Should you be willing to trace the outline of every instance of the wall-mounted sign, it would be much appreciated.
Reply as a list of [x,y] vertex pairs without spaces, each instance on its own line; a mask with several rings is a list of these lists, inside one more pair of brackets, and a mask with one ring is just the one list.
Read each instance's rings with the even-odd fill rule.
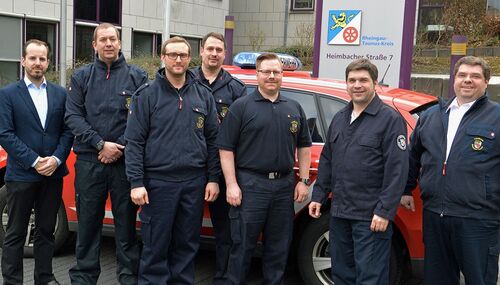
[[345,79],[345,68],[351,61],[361,58],[367,58],[377,65],[379,72],[378,81],[393,86],[410,88],[411,61],[413,46],[414,31],[416,8],[416,0],[389,0],[383,1],[343,0],[329,1],[317,0],[316,29],[314,53],[313,75],[321,77],[341,79]]

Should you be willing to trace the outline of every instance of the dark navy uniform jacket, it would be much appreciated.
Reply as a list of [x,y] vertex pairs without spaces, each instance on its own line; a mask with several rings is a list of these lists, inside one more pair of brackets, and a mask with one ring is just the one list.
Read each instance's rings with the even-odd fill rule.
[[298,102],[281,96],[274,102],[264,98],[257,89],[254,93],[243,97],[232,104],[226,117],[221,125],[217,142],[218,148],[235,152],[236,168],[260,173],[279,172],[285,174],[293,170],[296,148],[308,147],[312,145],[304,111]]
[[191,70],[200,81],[211,88],[215,101],[218,115],[221,122],[227,114],[229,107],[233,102],[242,96],[246,95],[247,91],[244,83],[238,79],[234,77],[222,68],[217,77],[211,84],[208,81],[204,76],[201,67],[196,67]]
[[79,158],[93,161],[97,159],[97,153],[96,144],[101,140],[114,142],[125,145],[123,135],[125,130],[129,107],[133,93],[148,80],[147,73],[136,66],[127,64],[121,52],[119,58],[113,62],[109,69],[105,63],[96,57],[95,62],[78,69],[72,76],[67,99],[65,120],[75,136],[74,149]]
[[331,214],[336,217],[357,220],[370,221],[374,214],[392,220],[395,215],[401,196],[403,192],[408,171],[408,154],[406,150],[406,127],[405,122],[401,115],[384,103],[376,94],[372,101],[352,124],[350,123],[353,106],[351,102],[334,116],[329,128],[327,139],[321,154],[318,174],[311,200],[325,205],[329,192],[333,192]]
[[208,87],[195,78],[191,71],[187,71],[185,85],[178,90],[169,83],[165,76],[165,69],[161,68],[156,75],[156,79],[139,90],[134,96],[125,134],[127,145],[125,153],[127,167],[126,172],[132,188],[144,186],[143,179],[151,178],[169,181],[184,181],[196,178],[208,174],[208,182],[218,182],[220,171],[220,163],[215,141],[217,136],[218,124],[215,102]]
[[463,117],[458,128],[447,160],[446,161],[447,135],[449,113],[448,108],[453,98],[449,102],[431,107],[421,115],[411,137],[410,154],[410,172],[405,194],[411,195],[411,191],[419,180],[424,209],[440,214],[452,216],[468,218],[500,220],[500,140],[496,137],[500,136],[500,105],[491,101],[484,95],[475,102]]

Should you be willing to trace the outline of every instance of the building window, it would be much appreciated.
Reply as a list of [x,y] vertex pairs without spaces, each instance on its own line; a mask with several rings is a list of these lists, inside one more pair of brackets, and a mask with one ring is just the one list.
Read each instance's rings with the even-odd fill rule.
[[36,39],[41,40],[47,43],[49,47],[50,51],[49,56],[50,64],[49,68],[52,70],[56,69],[57,64],[56,59],[57,61],[56,53],[57,55],[56,34],[56,24],[50,23],[40,22],[26,21],[26,41],[32,39]]
[[94,50],[92,46],[93,34],[95,27],[81,26],[76,26],[75,33],[75,63],[82,62],[91,62],[94,57]]
[[429,27],[439,27],[442,23],[442,19],[444,8],[444,4],[427,3],[424,1],[420,4],[418,26],[418,30],[424,32],[428,32]]
[[20,60],[22,53],[22,20],[18,18],[0,16],[0,27],[2,27],[2,39],[0,42],[0,88],[20,79],[21,74],[20,67]]
[[[32,39],[37,39],[46,42],[49,47],[50,70],[57,70],[58,46],[56,30],[57,30],[57,23],[35,21],[12,17],[6,17],[0,16],[0,27],[2,27],[2,38],[7,39],[0,42],[0,87],[18,80],[22,77],[23,73],[21,65],[22,47],[25,42]],[[23,35],[23,24],[25,28]]]
[[133,32],[133,46],[132,55],[133,57],[150,56],[160,56],[161,50],[161,38],[162,40],[161,34],[148,33],[142,32]]
[[314,0],[291,0],[291,10],[294,11],[313,11],[314,9]]
[[13,61],[9,62],[10,61],[4,61],[0,60],[0,87],[6,86],[7,85],[20,79],[20,62]]
[[488,0],[487,3],[487,12],[491,15],[498,17],[500,16],[500,0]]
[[187,40],[191,47],[191,56],[192,58],[196,58],[200,56],[201,39],[197,38],[184,37]]
[[191,48],[191,56],[192,58],[196,58],[200,56],[201,40],[201,38],[187,37],[188,36],[178,35],[172,35],[169,37],[179,36],[185,39],[190,44]]
[[156,48],[155,54],[159,57],[161,57],[161,54],[162,42],[163,44],[162,39],[162,34],[156,34],[156,40],[155,44]]
[[78,20],[96,22],[106,22],[119,25],[120,24],[121,6],[121,0],[75,0],[75,19]]

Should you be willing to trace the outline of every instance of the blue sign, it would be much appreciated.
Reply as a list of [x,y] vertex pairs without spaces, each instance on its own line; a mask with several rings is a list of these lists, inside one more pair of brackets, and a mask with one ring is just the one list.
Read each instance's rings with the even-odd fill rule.
[[327,41],[329,45],[359,45],[360,40],[361,24],[361,10],[330,10],[328,20],[328,34]]

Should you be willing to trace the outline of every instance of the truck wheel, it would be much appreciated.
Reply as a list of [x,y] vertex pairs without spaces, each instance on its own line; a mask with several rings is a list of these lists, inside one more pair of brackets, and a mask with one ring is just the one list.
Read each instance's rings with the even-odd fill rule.
[[[329,214],[327,213],[316,220],[312,220],[307,226],[301,237],[300,243],[297,254],[297,261],[302,278],[307,285],[327,285],[334,284],[331,278],[331,262],[329,250]],[[403,269],[402,259],[399,254],[398,247],[393,244],[391,248],[390,265],[390,285],[399,285],[402,279]]]
[[[69,233],[68,228],[68,224],[64,206],[61,202],[61,205],[58,211],[56,222],[54,236],[55,234],[55,253],[62,247],[65,242],[67,238]],[[0,188],[0,210],[1,214],[0,241],[1,246],[3,247],[3,243],[5,236],[6,229],[8,221],[7,200],[7,193],[5,185]],[[35,222],[34,212],[33,210],[29,220],[27,235],[24,247],[24,257],[33,257],[33,242],[35,226]]]

